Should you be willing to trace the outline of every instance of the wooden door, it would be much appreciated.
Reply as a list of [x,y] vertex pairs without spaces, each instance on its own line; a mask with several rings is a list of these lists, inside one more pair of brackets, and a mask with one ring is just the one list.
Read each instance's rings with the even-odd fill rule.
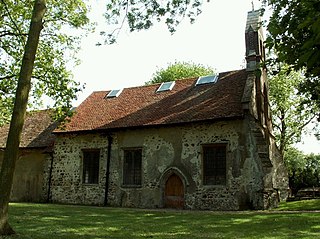
[[179,176],[175,174],[172,174],[167,180],[165,186],[164,201],[165,207],[170,208],[183,209],[184,207],[184,188],[183,183]]

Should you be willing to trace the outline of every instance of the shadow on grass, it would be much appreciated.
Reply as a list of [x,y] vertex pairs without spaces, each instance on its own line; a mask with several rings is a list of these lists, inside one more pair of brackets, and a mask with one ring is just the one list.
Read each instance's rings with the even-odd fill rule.
[[320,213],[293,213],[265,212],[236,212],[182,211],[148,210],[79,206],[72,206],[48,204],[11,204],[10,209],[10,222],[19,235],[10,238],[35,238],[39,239],[62,238],[70,239],[77,238],[99,239],[106,238],[320,238],[320,224],[319,226]]

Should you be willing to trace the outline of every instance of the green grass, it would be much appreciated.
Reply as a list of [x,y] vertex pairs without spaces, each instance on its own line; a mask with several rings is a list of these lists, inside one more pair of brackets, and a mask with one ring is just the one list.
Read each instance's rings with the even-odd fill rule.
[[[190,211],[154,210],[112,208],[81,206],[60,205],[48,204],[34,204],[14,203],[10,205],[10,222],[16,231],[17,235],[5,238],[10,239],[51,239],[55,238],[74,239],[130,238],[169,238],[247,238],[320,238],[320,213],[312,211],[303,213],[289,210],[297,210],[299,207],[295,205],[291,207],[292,203],[287,203],[279,209],[284,211],[256,211],[234,212]],[[312,210],[317,205],[319,210],[319,201],[315,201]]]
[[307,211],[316,210],[320,210],[320,199],[312,199],[314,200],[309,200],[295,201],[284,203],[280,204],[280,205],[277,209],[277,210],[282,211]]

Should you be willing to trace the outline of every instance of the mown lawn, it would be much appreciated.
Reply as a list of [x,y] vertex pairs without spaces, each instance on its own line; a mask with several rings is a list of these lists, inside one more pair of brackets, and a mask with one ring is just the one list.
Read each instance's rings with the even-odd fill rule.
[[[304,208],[299,207],[296,202],[283,204],[277,211],[216,212],[206,211],[189,211],[155,210],[130,209],[64,205],[44,204],[32,204],[14,203],[10,205],[10,221],[18,235],[5,238],[16,239],[50,239],[56,238],[77,239],[128,238],[241,238],[320,238],[320,212],[306,211],[320,209],[320,200],[314,200],[300,203]],[[305,211],[287,211],[300,209]]]

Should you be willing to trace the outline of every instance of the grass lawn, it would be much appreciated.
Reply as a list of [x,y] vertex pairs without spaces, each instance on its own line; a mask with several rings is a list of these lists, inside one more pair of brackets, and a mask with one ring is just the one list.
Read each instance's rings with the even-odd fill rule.
[[[49,239],[53,238],[78,239],[126,238],[204,238],[299,238],[320,238],[320,212],[304,210],[310,210],[320,209],[320,200],[311,200],[306,202],[285,203],[278,209],[274,211],[217,212],[205,211],[189,211],[155,210],[112,208],[45,204],[36,204],[14,203],[10,204],[10,222],[16,231],[17,235],[5,238],[10,239]],[[288,210],[303,210],[302,212]]]

